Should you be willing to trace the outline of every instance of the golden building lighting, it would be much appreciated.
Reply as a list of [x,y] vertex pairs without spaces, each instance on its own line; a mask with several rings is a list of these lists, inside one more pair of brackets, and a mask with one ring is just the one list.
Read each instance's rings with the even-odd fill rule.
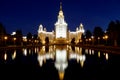
[[62,4],[60,4],[60,10],[58,14],[58,18],[57,16],[58,19],[54,25],[55,26],[55,30],[52,30],[52,32],[47,32],[47,29],[42,26],[44,25],[40,24],[38,31],[38,37],[41,41],[44,45],[45,44],[45,40],[48,36],[49,40],[49,43],[52,44],[69,44],[74,37],[75,39],[75,43],[77,43],[81,40],[81,36],[85,31],[83,27],[83,25],[84,24],[80,23],[79,27],[76,27],[76,31],[72,31],[68,30],[68,25],[65,20],[64,17],[65,19],[64,14],[62,8]]

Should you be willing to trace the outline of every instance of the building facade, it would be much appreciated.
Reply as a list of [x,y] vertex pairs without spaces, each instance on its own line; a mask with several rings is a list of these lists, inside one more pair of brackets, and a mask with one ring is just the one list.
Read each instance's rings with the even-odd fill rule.
[[58,19],[54,25],[55,25],[55,30],[51,31],[52,32],[47,32],[46,28],[41,25],[43,24],[40,24],[38,31],[38,38],[41,40],[42,44],[46,44],[45,43],[46,38],[48,38],[50,44],[67,44],[71,43],[72,39],[75,39],[75,43],[77,43],[81,40],[81,36],[84,32],[84,29],[82,23],[81,23],[79,27],[76,28],[76,31],[72,31],[68,30],[68,24],[66,23],[62,9],[62,5],[60,5],[60,10],[58,15]]

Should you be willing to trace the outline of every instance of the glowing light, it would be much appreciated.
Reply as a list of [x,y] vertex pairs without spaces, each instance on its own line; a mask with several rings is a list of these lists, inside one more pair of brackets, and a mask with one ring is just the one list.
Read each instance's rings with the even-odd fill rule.
[[66,50],[60,50],[56,49],[56,57],[55,66],[59,73],[59,76],[60,80],[63,80],[64,76],[64,72],[68,65],[67,60],[67,54]]
[[35,53],[37,53],[37,48],[35,48]]
[[23,53],[26,57],[27,55],[27,49],[23,49]]
[[59,72],[59,79],[62,80],[64,79],[64,72]]
[[29,54],[31,54],[31,49],[29,49]]
[[98,57],[100,57],[100,51],[98,51]]
[[92,54],[94,54],[94,50],[92,50]]
[[12,35],[16,35],[16,32],[12,32],[11,36]]
[[82,48],[80,48],[80,54],[82,54]]
[[8,38],[9,37],[5,36],[4,39],[7,40]]
[[91,56],[91,49],[89,49],[89,53]]
[[12,56],[13,61],[16,57],[16,50],[15,50]]
[[84,65],[84,61],[80,61],[81,67],[85,66]]
[[105,55],[106,60],[108,60],[109,57],[107,52]]
[[13,38],[14,42],[16,39],[17,38]]
[[57,48],[56,53],[56,60],[59,61],[66,62],[67,58],[67,54],[66,50],[58,50]]
[[88,49],[85,49],[85,53],[88,54]]
[[44,58],[44,56],[40,55],[38,55],[37,59],[39,63],[40,67],[42,67]]
[[27,38],[28,37],[24,36],[22,37],[24,42],[27,42]]
[[56,38],[66,38],[67,36],[67,27],[66,26],[62,26],[58,25],[60,26],[56,26]]
[[4,56],[4,60],[7,60],[7,54],[5,52]]
[[69,56],[70,59],[76,59],[77,55],[73,53],[72,52]]
[[86,61],[86,56],[84,55],[80,55],[80,63],[82,68],[84,65],[85,59]]

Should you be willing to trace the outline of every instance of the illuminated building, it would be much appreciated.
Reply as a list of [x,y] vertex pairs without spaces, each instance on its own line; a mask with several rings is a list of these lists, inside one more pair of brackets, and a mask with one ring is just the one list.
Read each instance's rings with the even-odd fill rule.
[[60,5],[60,10],[58,15],[58,19],[56,23],[54,24],[55,26],[55,30],[54,30],[51,32],[47,32],[46,28],[43,27],[41,23],[38,30],[38,36],[42,43],[44,44],[45,43],[45,39],[48,38],[49,39],[49,43],[52,44],[58,44],[62,43],[63,45],[63,43],[67,44],[65,43],[69,44],[74,37],[75,39],[75,43],[78,43],[80,41],[81,37],[81,36],[84,32],[84,29],[82,23],[80,24],[79,29],[77,26],[76,31],[72,31],[68,30],[68,25],[65,20],[64,17],[64,15],[62,9],[62,5]]

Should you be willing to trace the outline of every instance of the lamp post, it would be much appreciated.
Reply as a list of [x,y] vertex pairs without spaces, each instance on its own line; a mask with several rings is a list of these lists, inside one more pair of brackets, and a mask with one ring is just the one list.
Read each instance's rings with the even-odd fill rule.
[[15,36],[13,39],[14,41],[14,46],[16,41],[16,40]]
[[105,35],[106,44],[107,46],[107,43],[108,35]]
[[5,46],[6,44],[6,42],[8,38],[6,35],[4,38],[5,42]]
[[92,45],[94,45],[94,36],[91,36],[92,40]]
[[100,37],[98,37],[98,46],[100,42]]
[[90,37],[89,40],[89,44],[91,44],[92,39]]

